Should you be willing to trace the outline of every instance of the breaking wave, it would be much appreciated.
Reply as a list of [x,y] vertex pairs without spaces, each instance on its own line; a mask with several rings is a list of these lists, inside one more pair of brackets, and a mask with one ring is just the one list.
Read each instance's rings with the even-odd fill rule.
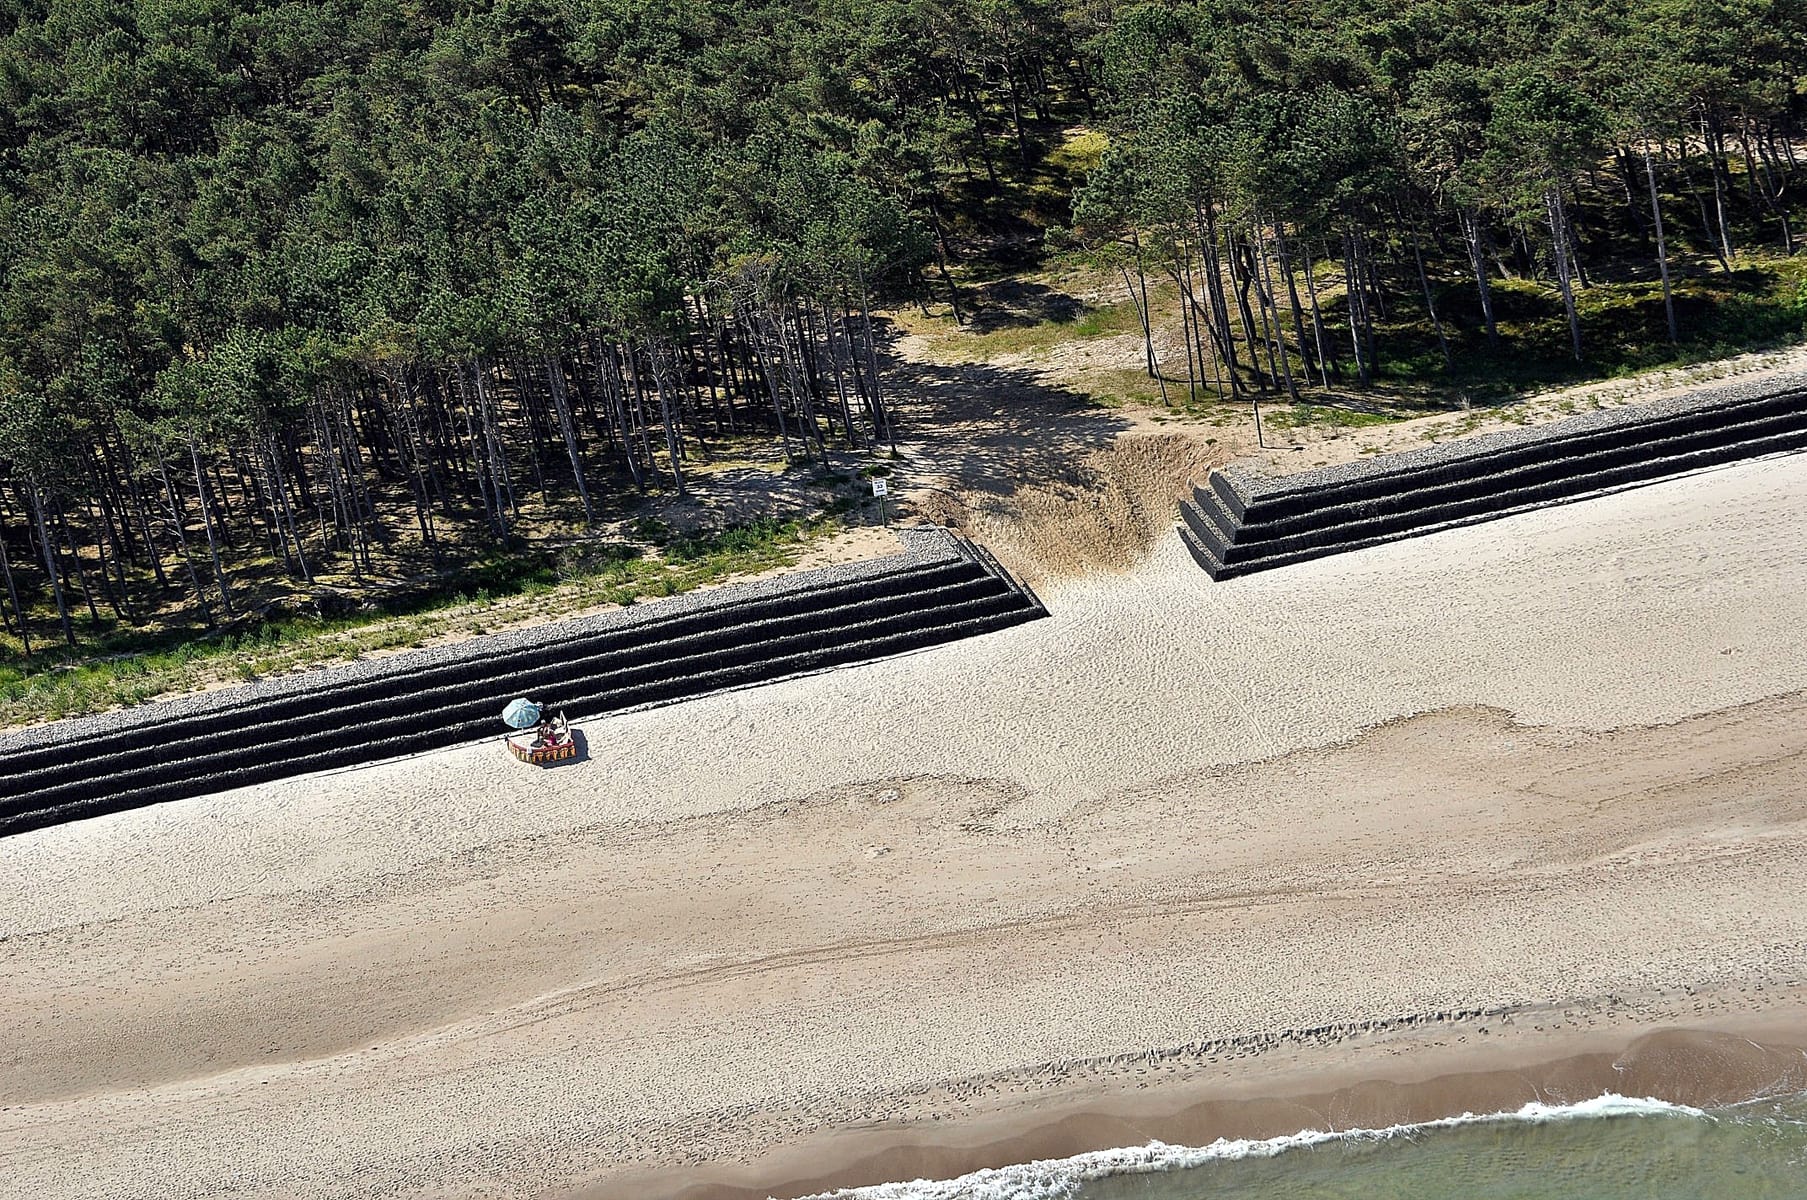
[[1222,1139],[1202,1147],[1175,1146],[1155,1141],[1142,1146],[1093,1151],[1069,1157],[982,1170],[948,1180],[919,1180],[853,1188],[818,1195],[807,1200],[1067,1200],[1087,1182],[1118,1176],[1166,1173],[1222,1162],[1271,1157],[1333,1143],[1378,1142],[1434,1130],[1507,1122],[1536,1124],[1606,1117],[1663,1116],[1710,1120],[1715,1118],[1701,1109],[1650,1099],[1629,1098],[1610,1093],[1567,1106],[1531,1102],[1514,1111],[1464,1115],[1370,1130],[1308,1131],[1265,1139]]

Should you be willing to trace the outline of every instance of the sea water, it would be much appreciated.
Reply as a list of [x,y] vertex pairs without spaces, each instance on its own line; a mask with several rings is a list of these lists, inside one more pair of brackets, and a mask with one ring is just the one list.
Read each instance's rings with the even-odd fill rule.
[[981,1172],[952,1180],[899,1183],[835,1193],[841,1200],[1476,1200],[1807,1200],[1807,1097],[1759,1101],[1709,1112],[1655,1101],[1608,1096],[1570,1106],[1528,1105],[1517,1112],[1468,1116],[1382,1130],[1303,1133],[1259,1141],[1223,1141],[1199,1148],[1154,1143]]

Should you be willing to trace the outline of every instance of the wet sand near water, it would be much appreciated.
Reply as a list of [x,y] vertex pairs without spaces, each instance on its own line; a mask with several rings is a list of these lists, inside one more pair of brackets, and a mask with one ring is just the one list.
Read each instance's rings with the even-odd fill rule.
[[1209,1146],[1217,1141],[1279,1139],[1307,1131],[1383,1130],[1470,1115],[1518,1112],[1528,1105],[1562,1106],[1613,1093],[1706,1109],[1807,1091],[1807,1052],[1797,1039],[1807,1028],[1807,995],[1797,994],[1777,1009],[1736,1017],[1739,1033],[1670,1028],[1634,1034],[1566,1029],[1562,1015],[1549,1011],[1485,1016],[1384,1032],[1360,1031],[1337,1037],[1336,1044],[1253,1073],[1243,1066],[1185,1070],[1151,1088],[1140,1070],[1121,1063],[1118,1082],[1001,1098],[989,1113],[944,1126],[931,1121],[893,1130],[868,1128],[830,1133],[737,1170],[697,1170],[696,1182],[673,1189],[669,1180],[629,1180],[573,1193],[577,1200],[669,1193],[679,1200],[782,1200],[884,1181],[950,1179],[983,1170],[1159,1141],[1174,1146]]

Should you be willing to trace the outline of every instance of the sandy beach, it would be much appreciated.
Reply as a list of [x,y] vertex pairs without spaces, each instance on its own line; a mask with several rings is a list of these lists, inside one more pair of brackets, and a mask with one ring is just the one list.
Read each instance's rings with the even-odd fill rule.
[[784,1196],[1139,1141],[1241,1136],[1629,1087],[1688,1102],[1795,1087],[1807,1029],[1807,455],[1753,463],[1216,585],[1169,534],[1135,570],[1041,585],[1052,619],[918,654],[591,724],[587,762],[534,774],[489,744],[127,813],[0,840],[0,1190],[33,1197]]

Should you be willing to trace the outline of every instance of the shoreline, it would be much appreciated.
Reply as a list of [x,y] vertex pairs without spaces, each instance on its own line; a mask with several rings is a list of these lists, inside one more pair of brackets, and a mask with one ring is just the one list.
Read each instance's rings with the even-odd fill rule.
[[[849,1189],[920,1180],[949,1180],[975,1172],[1157,1142],[1175,1147],[1416,1126],[1447,1119],[1514,1114],[1530,1103],[1569,1107],[1610,1094],[1707,1110],[1807,1092],[1807,985],[1773,992],[1769,1004],[1721,1013],[1708,1024],[1678,1025],[1616,1000],[1496,1008],[1295,1030],[1069,1064],[1044,1064],[963,1085],[1000,1090],[977,1112],[949,1119],[929,1105],[914,1117],[857,1128],[832,1129],[771,1150],[746,1163],[660,1171],[549,1194],[563,1200],[802,1200]],[[1077,1069],[1104,1069],[1107,1081],[1067,1084],[1057,1081]],[[1626,1023],[1601,1030],[1591,1019],[1608,1010]]]

